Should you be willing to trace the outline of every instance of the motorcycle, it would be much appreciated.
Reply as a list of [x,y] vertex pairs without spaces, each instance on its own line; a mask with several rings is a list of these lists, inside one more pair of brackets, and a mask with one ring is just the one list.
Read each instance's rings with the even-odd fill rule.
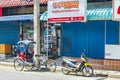
[[81,61],[77,66],[76,62],[77,64],[77,61],[66,57],[63,58],[62,65],[62,73],[66,75],[70,73],[71,72],[77,72],[75,73],[80,72],[82,72],[83,75],[87,77],[89,77],[93,75],[93,69],[91,65],[89,63],[85,55],[84,54],[83,52],[80,58],[81,60]]

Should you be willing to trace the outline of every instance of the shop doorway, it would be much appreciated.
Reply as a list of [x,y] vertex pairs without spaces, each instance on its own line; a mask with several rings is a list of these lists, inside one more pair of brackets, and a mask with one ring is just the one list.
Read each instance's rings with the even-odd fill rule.
[[60,56],[61,41],[61,24],[55,23],[51,23],[47,24],[47,22],[42,22],[44,23],[40,26],[42,26],[41,29],[42,30],[41,33],[41,50],[43,53],[47,52],[49,57],[52,58],[58,58],[56,57]]

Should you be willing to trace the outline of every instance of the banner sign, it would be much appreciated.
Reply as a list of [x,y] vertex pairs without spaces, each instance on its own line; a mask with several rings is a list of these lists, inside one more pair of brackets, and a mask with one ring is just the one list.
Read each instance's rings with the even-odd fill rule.
[[2,16],[2,8],[0,8],[0,16]]
[[120,0],[113,0],[112,5],[113,3],[113,20],[119,20],[120,22]]
[[87,4],[87,0],[49,0],[48,3],[48,22],[75,22],[80,21],[85,22],[86,20],[86,16]]

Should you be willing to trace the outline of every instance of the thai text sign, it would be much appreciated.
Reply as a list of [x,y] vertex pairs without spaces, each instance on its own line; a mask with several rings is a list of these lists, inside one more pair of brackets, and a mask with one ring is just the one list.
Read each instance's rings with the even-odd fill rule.
[[118,20],[120,20],[120,0],[113,0],[113,19]]
[[81,21],[85,22],[86,20],[86,10],[87,6],[86,8],[87,4],[87,1],[85,0],[49,0],[48,3],[48,21],[51,22],[74,22]]

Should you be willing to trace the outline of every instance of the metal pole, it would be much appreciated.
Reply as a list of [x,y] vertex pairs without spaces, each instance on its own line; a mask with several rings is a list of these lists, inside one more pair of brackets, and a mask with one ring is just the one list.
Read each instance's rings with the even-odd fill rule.
[[22,34],[22,23],[20,23],[20,39],[21,41],[23,37]]
[[104,41],[105,39],[104,43],[106,46],[106,33],[107,21],[105,19],[105,37]]
[[[40,6],[39,6],[39,0],[34,0],[34,40],[37,43],[34,45],[34,53],[35,55],[39,55],[40,54],[40,50],[41,49],[40,46],[41,44],[40,44]],[[34,57],[34,59],[36,59],[37,63],[36,63],[38,65],[39,63],[38,63],[38,59]],[[38,67],[38,66],[37,66]],[[38,69],[38,68],[37,69]]]
[[119,22],[119,45],[120,43],[120,20]]
[[49,51],[48,52],[49,48],[48,38],[49,30],[48,32],[49,28],[48,30],[49,24],[47,20],[47,36],[46,34],[47,38],[47,59],[48,57],[48,53]]

